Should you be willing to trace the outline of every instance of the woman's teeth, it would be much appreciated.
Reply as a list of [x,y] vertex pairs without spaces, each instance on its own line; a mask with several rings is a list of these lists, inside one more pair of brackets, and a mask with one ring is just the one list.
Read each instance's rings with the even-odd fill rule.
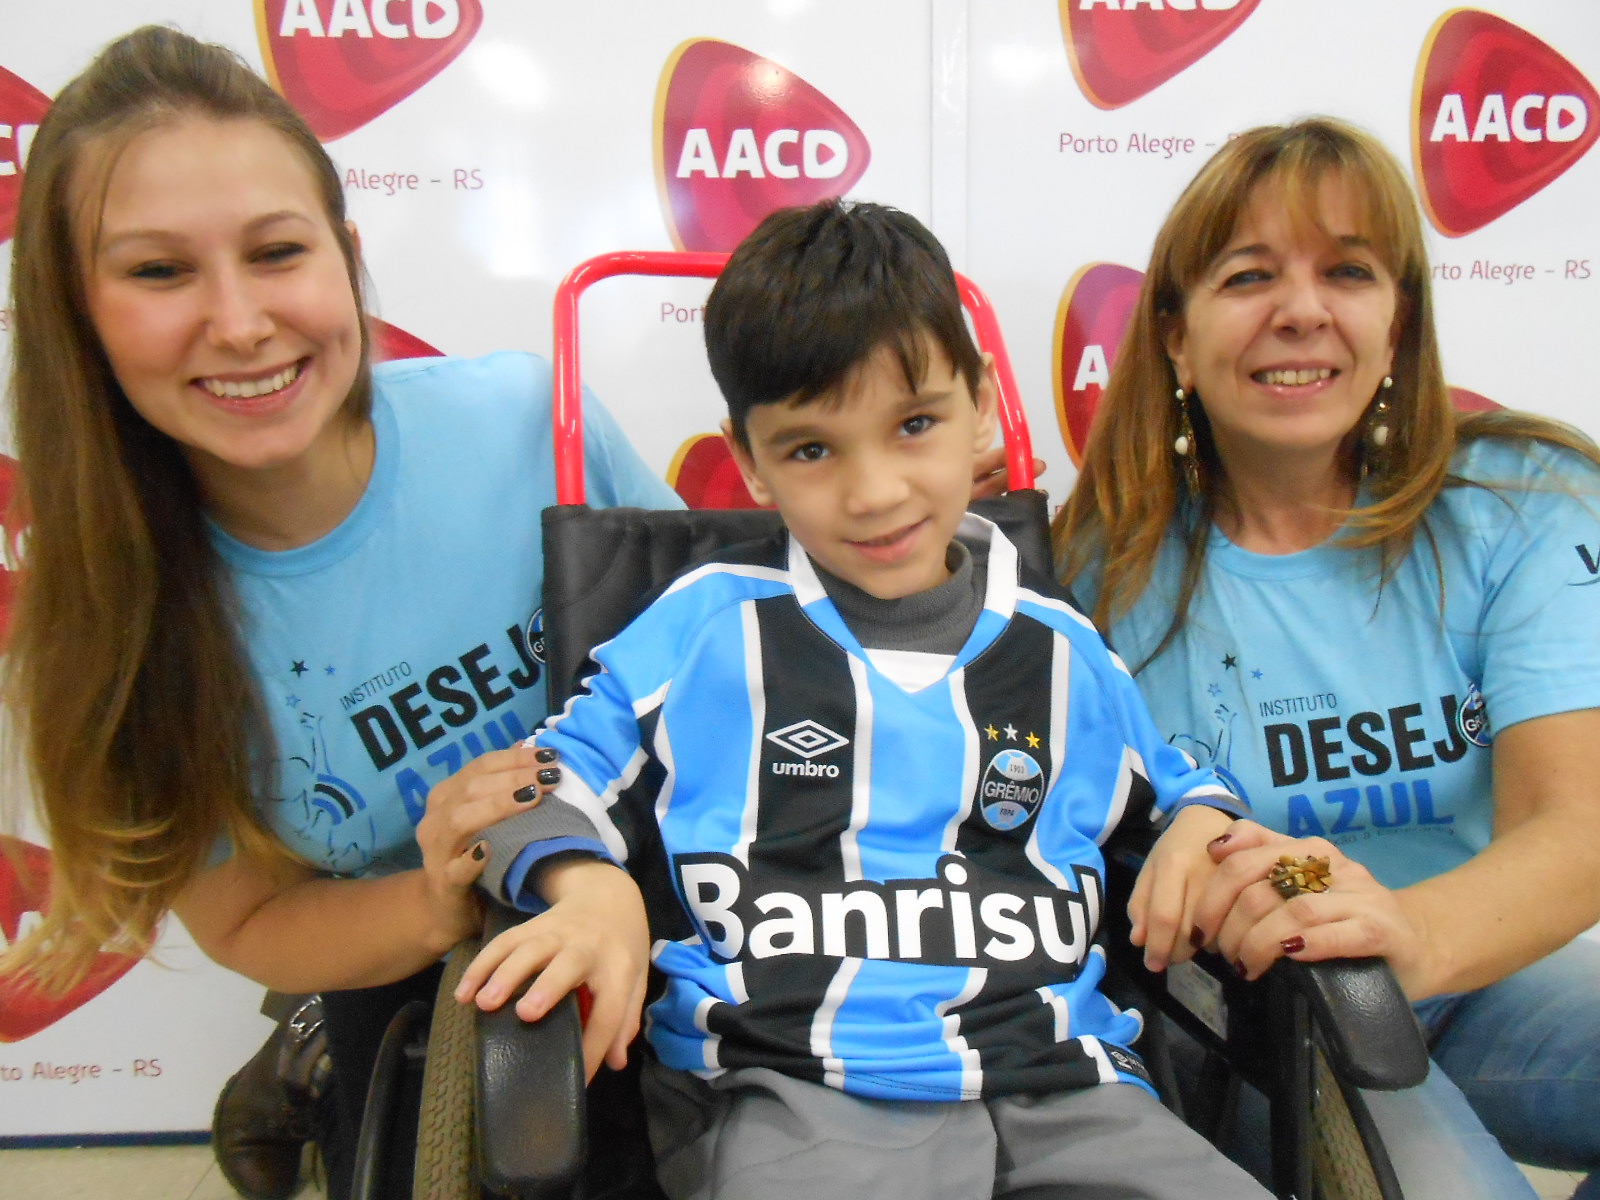
[[1303,385],[1331,378],[1334,372],[1331,368],[1306,368],[1302,369],[1284,369],[1259,372],[1252,376],[1256,381],[1270,385]]
[[286,387],[298,377],[301,367],[298,362],[275,374],[261,379],[245,381],[225,381],[209,378],[201,379],[201,386],[219,398],[253,398],[277,392]]

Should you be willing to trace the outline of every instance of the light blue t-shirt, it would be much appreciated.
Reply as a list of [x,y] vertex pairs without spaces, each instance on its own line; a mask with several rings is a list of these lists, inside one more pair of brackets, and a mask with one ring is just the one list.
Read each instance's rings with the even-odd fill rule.
[[[1214,531],[1187,624],[1170,646],[1136,675],[1160,731],[1203,763],[1210,761],[1252,806],[1257,821],[1295,836],[1324,835],[1394,888],[1456,867],[1488,844],[1493,816],[1491,753],[1493,734],[1523,720],[1600,705],[1600,505],[1600,474],[1576,455],[1518,442],[1478,440],[1456,455],[1455,473],[1498,488],[1456,487],[1444,489],[1426,517],[1445,582],[1441,616],[1439,570],[1423,534],[1378,596],[1377,552],[1343,550],[1332,544],[1276,557],[1244,551]],[[1110,638],[1131,669],[1145,661],[1169,625],[1181,576],[1182,546],[1169,536],[1151,586]]]
[[[267,776],[277,782],[257,800],[265,822],[288,846],[315,865],[339,874],[383,873],[421,865],[414,834],[430,789],[473,757],[513,745],[535,729],[546,714],[539,616],[543,564],[540,511],[555,502],[551,425],[551,372],[545,360],[523,353],[500,353],[473,360],[434,358],[384,363],[374,368],[376,455],[368,490],[339,527],[312,544],[281,553],[253,549],[213,528],[213,540],[231,571],[243,614],[243,630],[273,728],[278,755]],[[641,462],[608,413],[585,396],[585,451],[588,501],[595,506],[681,507],[676,495]]]

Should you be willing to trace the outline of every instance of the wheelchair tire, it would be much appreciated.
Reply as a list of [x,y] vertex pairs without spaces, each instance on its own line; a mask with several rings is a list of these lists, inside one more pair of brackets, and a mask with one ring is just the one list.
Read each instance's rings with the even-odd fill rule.
[[1381,1149],[1374,1150],[1365,1132],[1372,1125],[1358,1093],[1348,1096],[1333,1072],[1320,1047],[1315,1051],[1313,1069],[1312,1136],[1313,1179],[1318,1200],[1388,1200],[1399,1195],[1398,1188],[1389,1191],[1380,1181],[1381,1174],[1388,1174],[1386,1158],[1379,1166],[1373,1163],[1374,1154],[1382,1155]]
[[452,995],[465,969],[481,946],[474,938],[458,945],[447,960],[434,1007],[422,1084],[413,1192],[417,1200],[479,1200],[480,1192],[474,1148],[474,1058],[476,1051],[474,1008],[458,1003]]

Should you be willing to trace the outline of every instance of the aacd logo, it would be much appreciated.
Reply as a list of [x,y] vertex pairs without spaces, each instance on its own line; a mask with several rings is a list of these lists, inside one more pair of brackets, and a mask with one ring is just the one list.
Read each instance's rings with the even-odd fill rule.
[[1136,100],[1199,60],[1229,36],[1256,8],[1260,0],[1058,0],[1061,22],[1074,75],[1085,96],[1098,108],[1115,109]]
[[1143,277],[1141,272],[1114,263],[1094,263],[1080,269],[1068,283],[1059,302],[1052,359],[1057,416],[1062,437],[1074,465],[1080,463],[1090,424],[1137,301]]
[[50,99],[16,75],[0,67],[0,241],[10,240],[13,232],[26,156],[34,134],[50,104]]
[[655,168],[670,233],[679,250],[730,251],[768,214],[779,207],[807,204],[846,193],[860,179],[870,160],[870,147],[858,127],[826,96],[782,66],[727,42],[695,38],[680,45],[667,59],[658,88],[655,113]]
[[1424,206],[1433,225],[1446,236],[1461,236],[1484,226],[1546,187],[1582,156],[1600,135],[1600,98],[1587,79],[1549,45],[1497,16],[1473,9],[1455,9],[1438,19],[1424,43],[1415,80],[1413,155]]
[[258,30],[267,74],[274,87],[297,108],[321,141],[334,140],[363,125],[413,93],[455,59],[477,32],[482,22],[481,0],[255,0]]
[[[16,1042],[42,1030],[93,998],[127,972],[138,960],[131,957],[102,952],[96,956],[87,977],[63,995],[46,994],[20,976],[12,975],[0,980],[0,1043]],[[37,923],[49,900],[50,854],[43,846],[0,835],[0,951],[27,934]]]

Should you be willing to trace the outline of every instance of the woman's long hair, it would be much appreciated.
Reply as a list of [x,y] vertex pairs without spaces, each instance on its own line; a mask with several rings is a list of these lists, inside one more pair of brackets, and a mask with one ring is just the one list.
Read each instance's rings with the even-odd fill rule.
[[[1312,118],[1289,125],[1257,128],[1226,142],[1182,193],[1158,234],[1134,312],[1091,426],[1077,483],[1052,527],[1060,577],[1069,585],[1088,571],[1098,576],[1093,618],[1105,630],[1128,612],[1148,586],[1168,530],[1177,530],[1184,542],[1183,570],[1171,624],[1149,658],[1156,658],[1182,627],[1200,575],[1224,476],[1201,404],[1189,404],[1201,487],[1190,497],[1173,446],[1179,430],[1178,383],[1167,352],[1167,338],[1183,321],[1185,298],[1228,244],[1249,204],[1262,190],[1281,202],[1294,228],[1328,233],[1321,220],[1318,191],[1325,180],[1344,184],[1356,206],[1357,229],[1395,281],[1397,334],[1387,398],[1391,433],[1382,469],[1366,479],[1370,504],[1339,514],[1344,524],[1339,545],[1352,549],[1377,546],[1385,578],[1405,556],[1442,487],[1466,482],[1450,476],[1449,465],[1460,441],[1483,436],[1534,438],[1596,458],[1593,443],[1573,428],[1528,414],[1503,412],[1459,415],[1453,412],[1437,346],[1428,264],[1418,206],[1400,165],[1374,137],[1336,119]],[[1341,459],[1353,483],[1361,469],[1358,424]]]
[[[10,527],[27,524],[20,590],[5,662],[6,696],[18,748],[7,757],[23,767],[52,849],[51,900],[39,926],[0,961],[51,991],[69,987],[85,973],[98,949],[143,954],[179,891],[225,838],[237,853],[271,855],[278,844],[256,822],[252,799],[261,766],[270,759],[270,731],[241,637],[236,600],[208,532],[198,486],[179,445],[147,424],[125,398],[88,316],[80,248],[92,244],[108,180],[120,154],[138,134],[181,120],[259,121],[282,134],[307,163],[346,262],[353,295],[361,295],[359,262],[337,171],[317,140],[291,107],[232,52],[165,28],[147,26],[115,41],[57,97],[36,133],[27,162],[14,239],[12,292],[16,323],[12,385],[20,475]],[[368,337],[363,327],[360,365],[347,410],[364,420],[372,403]]]

